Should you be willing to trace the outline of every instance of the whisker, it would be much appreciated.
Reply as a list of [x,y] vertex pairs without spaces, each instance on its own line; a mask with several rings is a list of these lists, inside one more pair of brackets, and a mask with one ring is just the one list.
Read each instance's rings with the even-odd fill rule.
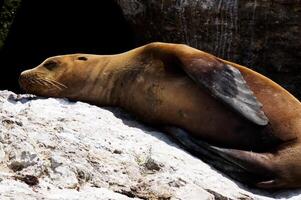
[[39,78],[38,80],[42,82],[43,82],[45,85],[50,86],[54,85],[50,82],[44,79]]
[[[44,86],[51,90],[51,89],[55,89],[62,90],[67,88],[67,86],[55,80],[48,78],[44,77],[46,76],[46,74],[41,72],[37,72],[33,74],[30,74],[26,79],[28,83],[33,84]],[[31,89],[33,89],[32,87],[31,85]],[[25,86],[28,87],[29,85]]]
[[54,87],[60,90],[63,88],[61,88],[57,85],[53,83],[48,80],[42,79],[39,80],[43,81],[46,85],[47,83],[47,85],[49,88]]
[[40,79],[36,79],[38,83],[39,82],[42,86],[43,85],[47,87],[49,87],[49,84],[48,84]]
[[45,78],[45,80],[47,80],[54,84],[56,84],[66,89],[67,87],[67,86],[57,81],[51,79]]
[[58,82],[47,78],[42,78],[44,79],[40,79],[42,80],[48,84],[55,87],[60,90],[64,89],[62,88],[68,88],[66,86]]
[[29,81],[31,83],[35,84],[39,84],[36,79],[34,79],[30,78]]

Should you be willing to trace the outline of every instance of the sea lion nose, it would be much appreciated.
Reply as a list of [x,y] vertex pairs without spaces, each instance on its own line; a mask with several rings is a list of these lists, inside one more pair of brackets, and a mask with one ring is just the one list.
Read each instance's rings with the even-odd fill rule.
[[24,71],[20,73],[19,78],[19,83],[23,78],[24,80],[25,74],[26,76],[26,71]]
[[30,75],[30,71],[32,70],[26,70],[22,72],[21,73],[19,77],[19,79],[23,79],[29,76]]
[[19,76],[19,80],[18,81],[21,88],[25,87],[24,86],[25,81],[26,83],[26,78],[28,75],[28,71],[30,70],[26,70],[22,72],[21,73]]

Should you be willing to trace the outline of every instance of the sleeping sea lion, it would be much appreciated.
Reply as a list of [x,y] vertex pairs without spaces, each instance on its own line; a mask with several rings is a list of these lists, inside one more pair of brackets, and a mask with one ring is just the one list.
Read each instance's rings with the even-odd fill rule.
[[100,106],[118,106],[130,112],[146,123],[161,128],[177,140],[188,150],[227,174],[231,177],[244,183],[262,188],[294,188],[301,187],[301,104],[297,99],[284,89],[266,77],[245,67],[222,59],[182,44],[152,43],[118,55],[101,55],[75,54],[51,57],[35,68],[22,72],[19,79],[20,85],[26,92],[48,97],[63,97],[86,102]]

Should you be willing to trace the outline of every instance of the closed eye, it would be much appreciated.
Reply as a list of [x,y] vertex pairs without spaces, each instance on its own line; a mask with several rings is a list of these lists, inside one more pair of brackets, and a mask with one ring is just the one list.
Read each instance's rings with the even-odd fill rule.
[[57,66],[57,62],[53,61],[48,61],[42,65],[48,69],[52,69]]

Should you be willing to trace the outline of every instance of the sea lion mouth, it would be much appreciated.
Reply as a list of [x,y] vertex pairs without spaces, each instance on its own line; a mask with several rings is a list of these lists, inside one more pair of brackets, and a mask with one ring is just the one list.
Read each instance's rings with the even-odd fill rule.
[[22,89],[26,92],[32,93],[38,95],[47,92],[48,95],[50,93],[48,92],[55,93],[67,88],[67,86],[57,81],[50,78],[47,78],[45,73],[37,72],[31,72],[25,71],[23,72],[22,72],[19,78],[19,84]]

